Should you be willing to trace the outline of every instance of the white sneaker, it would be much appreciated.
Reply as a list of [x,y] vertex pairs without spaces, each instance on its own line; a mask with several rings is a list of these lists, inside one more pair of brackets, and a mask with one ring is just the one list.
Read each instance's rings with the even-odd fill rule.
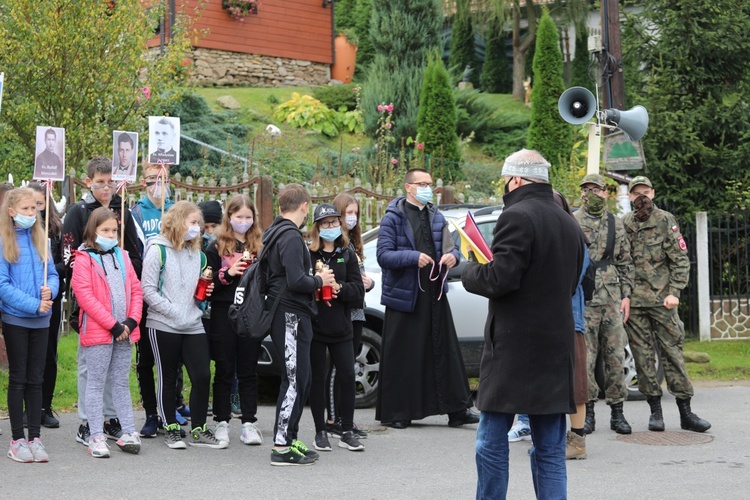
[[242,425],[242,432],[240,438],[242,442],[248,445],[261,445],[263,441],[261,431],[257,427],[255,423],[247,422]]
[[41,439],[38,437],[28,443],[29,449],[33,456],[35,462],[40,463],[44,463],[49,462],[49,457],[42,443]]
[[508,433],[508,442],[516,442],[524,440],[531,440],[531,432],[530,428],[528,424],[524,422],[517,422],[511,429]]
[[94,438],[89,438],[88,452],[92,457],[99,458],[109,458],[110,456],[109,447],[107,443],[107,439],[104,434],[100,434]]
[[229,433],[229,423],[225,421],[221,421],[216,424],[213,434],[217,441],[224,442],[228,444],[230,442]]
[[138,454],[141,448],[141,442],[139,434],[135,432],[130,434],[124,433],[116,442],[117,446],[123,451],[129,453]]

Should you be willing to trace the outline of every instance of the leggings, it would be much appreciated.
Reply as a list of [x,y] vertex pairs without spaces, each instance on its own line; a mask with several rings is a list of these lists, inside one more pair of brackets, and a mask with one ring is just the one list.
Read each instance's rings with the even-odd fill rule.
[[159,413],[165,425],[176,424],[176,385],[178,372],[182,362],[186,368],[192,384],[190,396],[191,418],[192,428],[203,427],[206,422],[210,381],[210,362],[208,341],[206,334],[184,334],[160,331],[149,327],[148,333],[153,351],[158,378],[156,393]]
[[313,340],[310,353],[312,374],[312,381],[309,401],[316,428],[316,433],[325,430],[325,401],[327,364],[326,359],[326,350],[330,353],[331,359],[336,371],[336,379],[341,387],[341,393],[340,402],[342,427],[343,431],[351,431],[353,427],[353,420],[355,393],[354,384],[354,359],[351,341],[329,343]]
[[[339,380],[336,376],[338,371],[331,361],[329,365],[326,383],[326,401],[329,421],[335,422],[341,418],[340,396],[341,388]],[[353,346],[354,360],[356,361],[358,355],[361,347],[361,340],[365,321],[353,321]],[[356,379],[355,381],[355,401],[356,399]]]
[[111,384],[112,398],[116,413],[125,434],[131,434],[135,432],[133,417],[133,408],[129,385],[129,375],[132,356],[132,346],[129,339],[108,344],[96,345],[84,347],[88,371],[86,395],[86,401],[91,437],[94,438],[103,433],[103,421],[102,417],[104,388],[107,381]]
[[62,292],[54,299],[51,312],[45,368],[44,370],[42,390],[42,409],[51,409],[56,383],[57,375],[58,340],[59,341],[61,319],[62,307]]
[[7,399],[13,441],[24,438],[23,413],[25,402],[28,424],[28,440],[40,437],[41,418],[42,386],[47,346],[48,328],[31,328],[9,324],[3,321],[3,329],[9,366],[9,379]]

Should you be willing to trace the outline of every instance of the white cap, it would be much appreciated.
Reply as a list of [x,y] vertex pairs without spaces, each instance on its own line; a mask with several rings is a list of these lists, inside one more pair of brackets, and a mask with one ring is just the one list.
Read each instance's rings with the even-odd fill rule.
[[502,176],[523,177],[541,180],[545,182],[549,182],[549,171],[550,163],[542,157],[540,153],[534,150],[523,149],[506,157],[502,170]]

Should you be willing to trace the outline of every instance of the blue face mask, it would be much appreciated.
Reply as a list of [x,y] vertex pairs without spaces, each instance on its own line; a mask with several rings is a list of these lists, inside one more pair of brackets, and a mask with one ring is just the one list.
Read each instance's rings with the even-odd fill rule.
[[96,243],[102,250],[106,252],[117,246],[119,240],[107,238],[97,234]]
[[32,227],[37,220],[37,216],[27,216],[20,213],[13,217],[15,224],[20,228],[24,229],[28,229]]
[[204,233],[202,237],[208,243],[210,243],[216,240],[216,236],[212,233],[210,234],[208,233]]
[[342,234],[340,226],[335,228],[321,229],[320,232],[320,237],[326,241],[331,242],[336,240]]
[[433,197],[433,193],[432,188],[426,187],[417,187],[417,191],[415,195],[415,199],[422,204],[426,204],[431,201]]

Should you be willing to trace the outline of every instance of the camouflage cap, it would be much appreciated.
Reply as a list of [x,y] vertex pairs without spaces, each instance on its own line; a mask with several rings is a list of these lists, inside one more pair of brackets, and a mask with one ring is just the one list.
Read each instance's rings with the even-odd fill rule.
[[581,180],[580,186],[584,186],[586,184],[594,184],[602,188],[606,187],[606,180],[602,175],[598,174],[588,174]]
[[632,192],[633,188],[639,185],[645,185],[653,189],[653,186],[651,182],[647,177],[643,176],[635,176],[629,183],[628,188],[628,192]]

